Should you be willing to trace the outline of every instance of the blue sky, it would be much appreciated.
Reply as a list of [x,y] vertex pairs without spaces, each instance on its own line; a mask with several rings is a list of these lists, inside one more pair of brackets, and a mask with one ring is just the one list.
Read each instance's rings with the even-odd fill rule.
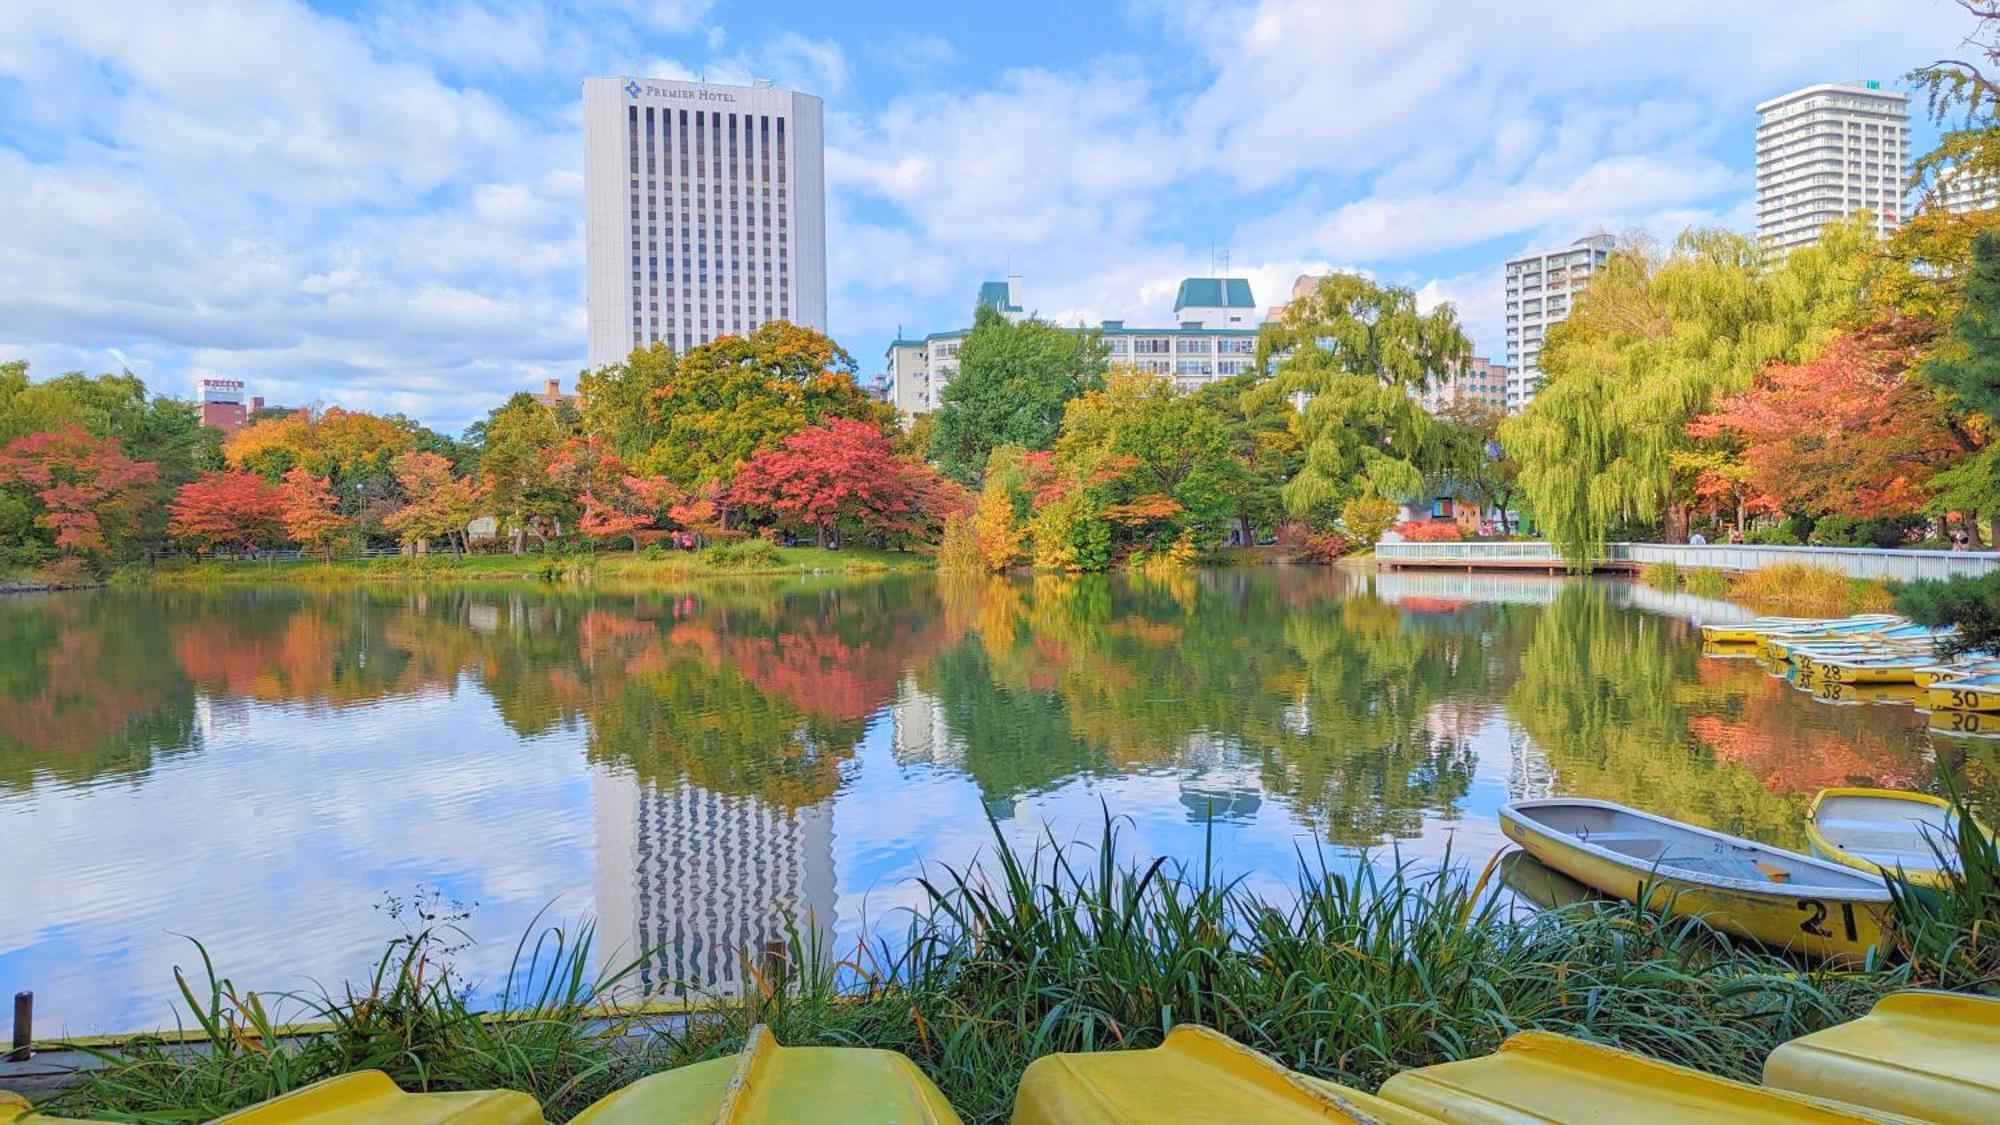
[[1499,359],[1499,262],[1511,253],[1601,230],[1669,237],[1691,223],[1749,228],[1755,102],[1807,82],[1900,76],[1958,47],[1971,22],[1950,0],[1652,0],[1646,3],[1349,3],[1342,0],[1189,0],[1122,4],[831,4],[776,0],[428,0],[310,4],[292,0],[0,3],[0,358],[27,357],[36,375],[129,368],[166,393],[191,394],[204,374],[242,378],[269,400],[405,411],[451,431],[548,376],[570,381],[583,361],[579,80],[593,74],[774,81],[827,99],[830,329],[871,375],[899,325],[912,334],[960,325],[979,280],[1019,272],[1029,307],[1057,320],[1164,322],[1179,277],[1207,272],[1216,249],[1272,305],[1302,271],[1354,267],[1457,305],[1480,350]]

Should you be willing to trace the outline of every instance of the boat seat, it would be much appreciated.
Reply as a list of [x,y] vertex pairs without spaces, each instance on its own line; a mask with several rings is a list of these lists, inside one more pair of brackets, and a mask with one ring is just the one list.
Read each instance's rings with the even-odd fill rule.
[[1653,859],[1660,853],[1663,843],[1658,836],[1650,833],[1621,831],[1578,834],[1577,838],[1583,842],[1603,847],[1635,858]]
[[545,1119],[537,1102],[527,1094],[503,1090],[413,1094],[402,1091],[383,1071],[367,1070],[327,1079],[216,1119],[216,1125],[332,1125],[363,1121],[385,1125],[542,1125]]
[[1552,1033],[1528,1031],[1511,1036],[1490,1056],[1402,1071],[1382,1085],[1379,1097],[1445,1121],[1505,1123],[1555,1122],[1674,1123],[1880,1122],[1880,1115],[1795,1093],[1758,1087]]
[[1892,993],[1878,1001],[1867,1016],[1785,1043],[1771,1053],[1762,1072],[1767,1085],[1943,1123],[1991,1123],[2000,1119],[2000,999],[1955,993],[1916,990]]
[[1431,1118],[1361,1092],[1294,1073],[1273,1060],[1206,1027],[1174,1027],[1160,1048],[1046,1055],[1030,1064],[1020,1079],[1010,1125],[1137,1125],[1163,1121],[1236,1125],[1241,1122],[1382,1122],[1386,1125],[1438,1125]]

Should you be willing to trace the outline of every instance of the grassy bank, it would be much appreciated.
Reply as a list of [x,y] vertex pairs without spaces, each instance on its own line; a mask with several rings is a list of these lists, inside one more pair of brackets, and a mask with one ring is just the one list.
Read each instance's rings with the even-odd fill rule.
[[336,994],[290,1002],[328,1029],[275,1046],[271,998],[242,993],[212,970],[183,983],[188,1025],[201,1028],[205,1050],[191,1053],[138,1043],[57,1098],[51,1109],[146,1114],[153,1121],[196,1121],[333,1074],[369,1066],[386,1070],[408,1089],[513,1087],[536,1095],[556,1121],[642,1075],[734,1051],[751,1024],[767,1023],[782,1043],[888,1047],[912,1056],[970,1121],[1004,1119],[1021,1069],[1046,1052],[1151,1047],[1175,1023],[1203,1022],[1300,1070],[1371,1090],[1395,1070],[1486,1053],[1515,1030],[1542,1027],[1752,1081],[1763,1058],[1779,1042],[1862,1014],[1879,994],[1914,983],[1994,987],[1999,860],[1988,850],[1966,858],[1979,890],[1903,898],[1900,908],[1922,921],[1899,966],[1834,976],[1728,941],[1699,925],[1596,902],[1529,914],[1489,893],[1491,870],[1385,864],[1349,875],[1309,859],[1290,902],[1266,903],[1204,863],[1135,862],[1121,854],[1112,822],[1094,847],[1048,843],[1027,853],[996,843],[983,869],[936,872],[905,933],[842,957],[794,934],[784,964],[756,972],[753,994],[681,1022],[607,1017],[607,1003],[627,975],[595,973],[589,934],[548,934],[517,949],[505,1019],[480,1018],[440,959],[455,939],[437,926],[396,942],[371,978]]
[[482,582],[508,581],[615,582],[645,583],[715,575],[784,575],[804,573],[875,573],[929,569],[930,559],[919,554],[858,548],[833,551],[816,548],[783,548],[758,543],[713,547],[696,552],[631,552],[473,555],[455,559],[447,554],[369,559],[253,561],[234,560],[128,567],[115,577],[115,584],[175,586],[291,584],[334,584],[387,581]]
[[1892,608],[1892,596],[1885,581],[1853,578],[1834,570],[1802,563],[1784,563],[1739,575],[1708,568],[1682,568],[1670,562],[1649,564],[1640,572],[1640,581],[1656,589],[1687,592],[1702,596],[1735,600],[1764,611],[1810,615],[1835,616],[1866,612],[1886,612]]

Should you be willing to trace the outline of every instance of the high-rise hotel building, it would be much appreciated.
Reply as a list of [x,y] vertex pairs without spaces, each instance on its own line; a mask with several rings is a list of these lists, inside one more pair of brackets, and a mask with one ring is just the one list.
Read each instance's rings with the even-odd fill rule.
[[1817,241],[1821,228],[1864,208],[1873,215],[1877,233],[1884,236],[1899,228],[1904,219],[1910,152],[1908,94],[1867,85],[1816,84],[1758,104],[1759,123],[1756,136],[1757,233],[1765,244],[1780,253]]
[[745,335],[771,320],[785,320],[821,331],[826,329],[823,103],[817,96],[775,89],[766,81],[751,87],[605,76],[584,81],[586,285],[589,365],[594,368],[621,361],[632,351],[661,341],[677,353],[723,335]]

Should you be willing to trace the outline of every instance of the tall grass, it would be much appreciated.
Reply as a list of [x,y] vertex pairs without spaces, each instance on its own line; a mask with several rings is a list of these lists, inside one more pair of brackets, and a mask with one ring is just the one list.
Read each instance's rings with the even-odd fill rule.
[[1784,563],[1758,569],[1736,578],[1731,585],[1730,596],[1762,609],[1833,616],[1866,612],[1886,612],[1892,609],[1892,597],[1886,584],[1879,581],[1852,578],[1838,571],[1802,563]]
[[1941,888],[1923,887],[1911,883],[1900,870],[1888,875],[1894,915],[1894,932],[1898,950],[1923,981],[1937,987],[2000,994],[2000,848],[1968,808],[1954,797],[1955,831],[1947,836],[1927,840],[1940,868],[1950,872]]
[[588,934],[515,958],[537,985],[500,1020],[480,1018],[429,957],[439,943],[422,937],[396,947],[364,985],[310,1005],[332,1028],[281,1046],[260,1005],[208,971],[209,988],[184,990],[208,1050],[192,1053],[139,1043],[61,1098],[62,1110],[161,1113],[157,1120],[196,1120],[345,1069],[380,1066],[412,1090],[506,1086],[535,1094],[559,1121],[603,1091],[644,1074],[734,1051],[752,1023],[767,1023],[781,1043],[884,1047],[906,1052],[931,1074],[967,1120],[1003,1120],[1025,1065],[1046,1052],[1151,1047],[1176,1023],[1203,1022],[1304,1072],[1371,1089],[1398,1069],[1482,1054],[1521,1028],[1554,1029],[1738,1078],[1755,1078],[1761,1059],[1779,1042],[1859,1014],[1905,973],[1824,976],[1767,953],[1737,947],[1700,925],[1597,902],[1529,914],[1493,891],[1493,864],[1344,863],[1306,854],[1292,894],[1270,902],[1218,871],[1210,851],[1192,863],[1127,857],[1109,814],[1094,846],[1054,840],[1018,850],[999,837],[984,862],[962,869],[939,867],[921,882],[926,900],[904,927],[837,958],[810,929],[792,931],[786,957],[750,969],[750,994],[697,1017],[657,1024],[635,1041],[630,1022],[607,1020],[605,1002],[621,977],[588,973]]

